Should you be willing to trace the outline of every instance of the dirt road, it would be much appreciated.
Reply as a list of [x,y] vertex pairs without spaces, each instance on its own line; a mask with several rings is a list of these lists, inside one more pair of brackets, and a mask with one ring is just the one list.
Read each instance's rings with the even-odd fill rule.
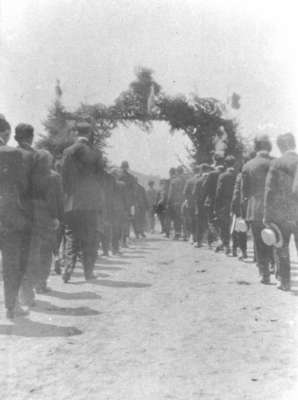
[[168,241],[157,235],[134,244],[122,257],[101,258],[97,265],[98,279],[92,283],[85,283],[80,268],[76,271],[72,283],[65,285],[58,276],[51,276],[50,286],[54,289],[48,296],[39,296],[37,306],[28,318],[12,324],[6,320],[2,311],[0,323],[0,400],[157,400],[162,399],[197,400],[289,400],[298,398],[298,296],[278,291],[275,286],[260,286],[254,264],[241,262],[204,249],[194,249],[188,243]]

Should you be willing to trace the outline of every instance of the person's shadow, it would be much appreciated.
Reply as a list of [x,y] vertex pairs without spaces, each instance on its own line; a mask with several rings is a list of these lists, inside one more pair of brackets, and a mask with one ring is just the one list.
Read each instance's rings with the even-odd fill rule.
[[72,326],[61,326],[33,321],[25,318],[16,318],[15,323],[10,325],[0,324],[0,335],[16,336],[29,337],[67,337],[72,336],[79,335],[84,332],[79,329]]
[[51,290],[51,291],[43,295],[43,296],[54,297],[59,298],[63,300],[91,300],[100,299],[103,298],[99,295],[93,292],[88,291],[80,292],[68,293],[70,292],[63,292],[55,290]]
[[92,280],[94,281],[90,281],[90,283],[97,285],[109,287],[120,288],[144,288],[153,286],[151,284],[136,282],[123,281],[105,280]]
[[62,315],[75,316],[86,316],[102,314],[99,311],[91,309],[90,307],[83,307],[85,306],[77,307],[61,307],[54,305],[49,302],[40,300],[36,300],[36,305],[33,309],[33,311],[38,313]]

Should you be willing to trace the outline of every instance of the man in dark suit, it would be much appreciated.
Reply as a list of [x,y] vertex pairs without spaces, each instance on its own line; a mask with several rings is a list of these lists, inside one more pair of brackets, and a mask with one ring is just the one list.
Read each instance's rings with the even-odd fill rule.
[[191,233],[193,243],[197,242],[196,241],[196,226],[195,209],[195,205],[194,190],[196,183],[199,178],[201,170],[200,165],[195,165],[193,171],[194,175],[186,181],[185,187],[183,192],[186,203],[186,208],[187,206],[190,220],[190,235]]
[[210,234],[210,239],[213,243],[218,237],[218,227],[215,216],[215,204],[216,192],[217,184],[219,176],[224,170],[224,158],[220,155],[215,154],[214,159],[214,165],[213,163],[214,170],[209,172],[208,177],[206,183],[206,198],[205,202],[206,208],[208,215],[208,227]]
[[26,233],[24,236],[23,246],[22,257],[23,270],[25,271],[27,268],[32,232],[32,223],[34,210],[33,210],[32,185],[32,175],[35,162],[36,152],[33,148],[32,145],[34,137],[34,128],[29,124],[23,123],[19,123],[15,129],[15,133],[14,140],[18,143],[17,148],[22,154],[23,163],[25,171],[25,174],[28,178],[28,185],[26,193],[23,194],[22,198],[22,202],[27,216]]
[[126,160],[121,163],[121,167],[119,175],[119,180],[125,183],[126,196],[128,208],[127,209],[127,214],[125,220],[125,226],[122,239],[122,243],[123,247],[128,247],[127,240],[129,236],[130,230],[130,226],[134,211],[135,203],[135,187],[136,183],[135,178],[129,171],[129,164]]
[[[206,185],[211,167],[207,164],[200,164],[200,176],[198,176],[195,184],[193,190],[193,194],[195,213],[195,246],[199,248],[202,244],[205,234],[208,228],[208,215],[207,208],[205,204],[207,192],[206,189]],[[210,237],[208,233],[208,243],[210,246]]]
[[77,255],[81,250],[85,279],[88,280],[95,278],[93,272],[97,254],[98,244],[98,230],[102,227],[103,189],[102,181],[103,165],[103,160],[101,152],[97,149],[91,146],[90,141],[92,132],[89,123],[79,123],[77,126],[78,137],[76,142],[64,151],[62,170],[62,175],[65,198],[65,212],[66,236],[67,236],[65,253],[66,259],[66,267],[63,277],[64,282],[68,281],[74,268]]
[[185,180],[183,167],[179,166],[176,170],[176,176],[170,182],[168,196],[168,210],[172,220],[173,220],[175,233],[174,237],[175,241],[179,239],[181,235],[182,223],[181,208],[184,198],[183,192],[185,184]]
[[286,133],[278,136],[277,141],[277,145],[282,155],[280,158],[273,160],[266,181],[265,197],[264,204],[264,223],[269,224],[272,222],[278,225],[283,237],[283,243],[282,247],[276,249],[276,254],[278,259],[279,273],[281,282],[278,288],[282,290],[290,290],[290,268],[289,245],[291,234],[295,235],[296,244],[298,240],[298,194],[297,187],[294,180],[298,165],[298,155],[295,151],[296,147],[295,137],[290,133]]
[[28,185],[28,180],[25,171],[22,155],[20,151],[7,145],[11,133],[11,129],[9,123],[3,119],[0,119],[0,244],[2,252],[2,259],[5,306],[7,310],[7,318],[12,319],[16,316],[28,314],[17,303],[18,294],[24,272],[23,255],[24,250],[23,245],[26,234],[27,217],[25,208],[21,201],[27,191]]
[[231,223],[230,212],[231,204],[236,177],[235,164],[235,158],[232,156],[226,156],[225,163],[226,171],[220,174],[218,178],[215,200],[215,211],[218,222],[219,229],[221,242],[221,245],[227,255],[230,253],[230,227]]
[[256,260],[260,275],[261,275],[261,283],[266,284],[270,284],[270,276],[269,265],[272,260],[272,248],[266,245],[262,240],[261,233],[264,228],[263,220],[264,214],[264,205],[265,185],[266,179],[272,160],[270,154],[272,146],[270,140],[266,134],[255,138],[254,145],[256,153],[256,157],[249,161],[243,166],[242,173],[242,189],[241,194],[242,202],[247,202],[246,216],[246,220],[251,226],[253,236]]
[[135,189],[135,214],[133,218],[133,227],[137,240],[140,236],[145,239],[145,235],[144,231],[146,226],[146,213],[149,207],[148,206],[148,201],[146,196],[146,192],[144,187],[138,183],[138,181],[136,178]]

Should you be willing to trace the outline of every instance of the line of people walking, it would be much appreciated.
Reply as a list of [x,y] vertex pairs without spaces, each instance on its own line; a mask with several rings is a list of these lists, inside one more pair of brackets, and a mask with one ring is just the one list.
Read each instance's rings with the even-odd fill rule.
[[[64,151],[62,159],[55,162],[52,155],[46,150],[33,149],[34,130],[31,125],[21,123],[15,129],[16,147],[9,146],[8,142],[11,136],[11,125],[2,117],[0,123],[0,246],[2,253],[2,262],[5,304],[8,319],[28,314],[30,308],[35,306],[35,294],[47,293],[50,289],[47,284],[53,259],[56,273],[61,274],[65,284],[69,281],[78,261],[82,262],[85,280],[95,279],[94,268],[100,246],[104,255],[119,254],[121,246],[126,247],[131,228],[135,233],[136,238],[145,237],[146,215],[149,209],[146,191],[129,171],[128,162],[124,161],[120,168],[108,168],[105,164],[101,151],[91,145],[91,126],[85,122],[77,123],[77,140]],[[151,213],[151,229],[154,230]],[[151,194],[149,201],[154,201]]]
[[263,135],[255,138],[254,151],[240,166],[233,156],[215,155],[212,166],[205,163],[194,166],[192,174],[186,172],[183,166],[169,169],[169,179],[161,179],[158,191],[151,180],[146,190],[130,172],[128,161],[123,161],[120,168],[107,168],[101,151],[91,144],[91,126],[86,122],[79,122],[76,127],[77,137],[74,143],[65,149],[61,160],[55,160],[47,150],[33,148],[34,130],[32,125],[21,123],[15,129],[16,148],[8,145],[11,134],[11,125],[1,116],[0,121],[0,245],[2,256],[5,307],[9,319],[28,314],[30,308],[35,306],[35,296],[50,290],[47,284],[53,262],[56,274],[61,274],[65,284],[69,281],[78,262],[83,266],[84,276],[87,281],[95,279],[94,269],[100,247],[104,256],[120,254],[120,249],[128,246],[128,239],[132,230],[137,238],[144,238],[146,229],[153,233],[155,229],[155,214],[159,219],[162,232],[168,239],[173,231],[173,239],[191,241],[197,249],[206,244],[211,249],[245,260],[247,256],[247,237],[250,228],[253,237],[255,258],[263,284],[269,284],[272,270],[280,280],[279,289],[287,291],[291,286],[289,247],[290,238],[293,233],[298,246],[298,159],[295,138],[290,132],[277,137],[277,145],[282,155],[277,159],[271,156],[272,145],[269,137]]
[[271,156],[272,146],[270,138],[265,135],[257,136],[254,141],[254,151],[239,165],[233,156],[214,155],[213,165],[205,164],[195,165],[191,176],[184,171],[182,167],[170,168],[168,180],[161,180],[155,207],[164,235],[169,238],[172,228],[174,240],[190,240],[195,247],[200,248],[206,243],[209,248],[243,260],[247,259],[247,240],[249,230],[252,235],[255,261],[258,267],[261,284],[270,284],[270,277],[273,271],[280,282],[277,288],[287,291],[291,288],[289,245],[292,233],[298,246],[298,157],[294,135],[290,133],[278,135],[276,143],[281,155],[278,159]]

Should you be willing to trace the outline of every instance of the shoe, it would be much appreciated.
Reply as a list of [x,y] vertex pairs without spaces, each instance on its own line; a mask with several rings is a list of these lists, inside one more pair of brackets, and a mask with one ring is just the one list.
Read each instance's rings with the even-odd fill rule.
[[15,318],[15,314],[13,309],[7,309],[6,314],[6,318],[10,320],[13,320]]
[[246,252],[243,252],[241,256],[238,257],[239,260],[244,260],[248,258],[248,256]]
[[106,251],[105,250],[102,254],[102,256],[109,257],[109,253]]
[[51,292],[53,290],[50,287],[46,286],[41,286],[39,287],[38,287],[34,290],[36,290],[36,293],[41,294],[43,294]]
[[225,255],[229,255],[231,252],[230,248],[228,247],[226,247],[225,250]]
[[224,250],[222,249],[224,249],[222,245],[218,245],[215,249],[215,251],[216,253],[222,251]]
[[59,259],[57,259],[56,261],[55,259],[54,270],[57,275],[61,275],[62,271],[61,267],[61,263]]
[[97,278],[96,275],[92,274],[94,273],[89,273],[91,274],[86,275],[85,279],[87,280],[85,281],[90,281],[96,279]]
[[201,242],[196,242],[198,243],[195,243],[194,247],[197,248],[201,248],[203,246]]
[[260,282],[261,284],[268,285],[270,284],[270,278],[264,277],[263,277]]
[[233,257],[237,257],[237,249],[233,249],[232,251],[232,255]]
[[284,291],[290,291],[290,289],[289,285],[279,284],[281,285],[277,286],[278,289]]
[[64,283],[67,283],[70,279],[71,278],[71,274],[69,272],[65,271],[62,277]]
[[21,317],[29,315],[29,310],[27,310],[23,309],[20,305],[17,305],[15,308],[14,312],[14,316],[17,317]]

